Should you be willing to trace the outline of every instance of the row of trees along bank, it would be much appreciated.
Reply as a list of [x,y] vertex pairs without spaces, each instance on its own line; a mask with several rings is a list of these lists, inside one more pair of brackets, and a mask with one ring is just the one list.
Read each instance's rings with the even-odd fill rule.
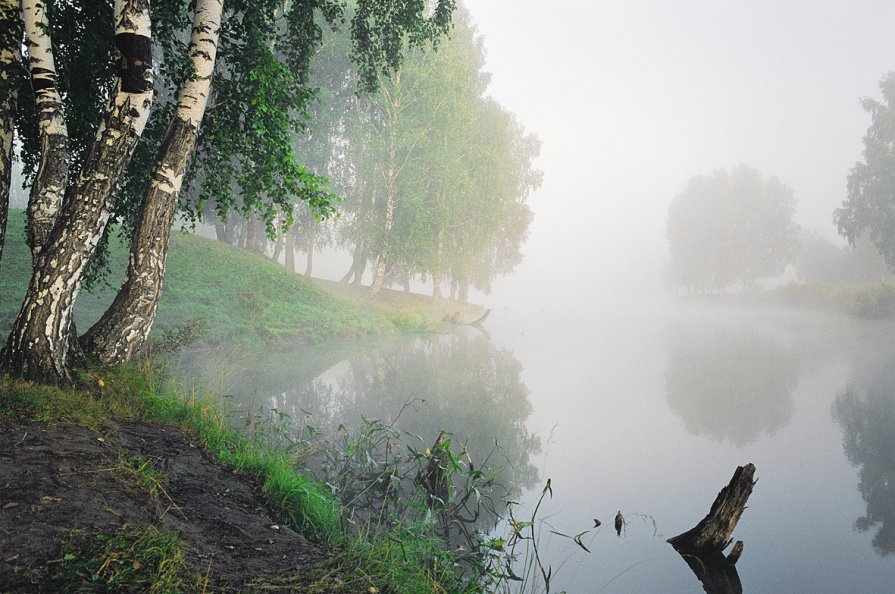
[[485,49],[462,6],[455,12],[453,32],[434,52],[411,49],[398,76],[378,76],[376,92],[357,96],[355,92],[360,74],[350,63],[351,45],[347,31],[329,37],[312,64],[311,81],[320,91],[309,104],[313,125],[293,136],[294,147],[309,168],[328,177],[344,201],[340,218],[322,224],[312,205],[297,200],[291,214],[296,222],[284,235],[270,239],[263,220],[257,216],[221,216],[215,203],[206,204],[205,218],[214,221],[218,239],[268,254],[295,271],[295,251],[306,253],[305,274],[312,274],[314,251],[335,245],[353,254],[352,264],[342,281],[360,284],[365,271],[371,271],[373,296],[388,282],[403,283],[406,288],[413,277],[433,281],[435,300],[448,278],[457,297],[464,300],[471,285],[487,292],[494,275],[509,272],[521,259],[520,247],[525,238],[531,217],[525,198],[541,183],[541,173],[531,166],[539,151],[539,141],[525,131],[512,115],[485,94],[489,76],[483,72]]
[[[331,28],[348,30],[354,76],[364,91],[394,77],[408,48],[424,46],[449,31],[455,1],[391,3],[374,0],[317,0],[288,4],[270,0],[197,0],[194,4],[165,0],[151,3],[132,0],[23,0],[0,0],[0,246],[6,224],[14,134],[18,136],[26,178],[31,184],[28,212],[28,239],[33,255],[33,274],[19,314],[0,357],[3,368],[16,375],[53,380],[68,379],[71,367],[91,358],[110,365],[130,359],[144,341],[151,326],[163,280],[168,236],[178,205],[196,217],[210,201],[222,216],[232,208],[256,213],[268,230],[291,223],[295,197],[308,204],[317,219],[334,213],[334,197],[321,180],[297,160],[293,144],[295,131],[307,126],[313,88],[310,82],[311,63]],[[109,311],[81,337],[74,328],[70,312],[80,290],[103,267],[103,248],[114,220],[131,241],[131,256],[125,282]]]

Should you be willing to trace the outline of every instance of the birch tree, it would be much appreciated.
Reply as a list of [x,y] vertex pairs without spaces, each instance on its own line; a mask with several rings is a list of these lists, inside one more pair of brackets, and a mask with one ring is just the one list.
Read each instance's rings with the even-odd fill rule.
[[[192,50],[180,49],[187,6],[178,0],[159,0],[160,50],[163,58],[161,104],[150,113],[153,86],[149,4],[144,0],[116,0],[114,7],[115,46],[120,55],[113,90],[98,80],[84,80],[85,72],[103,72],[103,52],[95,40],[103,40],[104,25],[91,22],[106,9],[101,0],[86,0],[78,5],[61,3],[49,15],[64,13],[70,26],[59,30],[37,24],[27,41],[29,49],[42,33],[69,37],[44,45],[45,62],[56,51],[88,50],[72,57],[89,60],[81,72],[69,71],[61,105],[32,113],[36,120],[61,112],[68,125],[70,145],[69,182],[45,244],[39,241],[32,280],[0,361],[13,374],[56,380],[68,378],[72,308],[98,245],[102,244],[111,217],[133,230],[133,247],[127,280],[111,309],[83,339],[90,354],[109,364],[126,360],[139,348],[151,326],[163,280],[168,234],[177,205],[193,217],[204,211],[206,202],[213,198],[221,215],[237,203],[232,192],[238,192],[242,208],[257,217],[271,235],[278,219],[289,225],[295,194],[320,211],[331,212],[332,195],[322,186],[322,180],[302,166],[290,145],[293,128],[301,127],[307,101],[314,94],[307,80],[307,67],[322,38],[318,16],[334,27],[344,22],[345,0],[318,0],[284,5],[273,0],[232,0],[222,17],[221,7],[202,0],[195,6]],[[351,23],[354,62],[365,89],[397,71],[407,47],[429,42],[448,30],[454,1],[440,0],[436,3],[359,1]],[[49,165],[50,132],[60,129],[38,123],[23,138],[27,165],[39,160],[38,173]],[[85,142],[83,133],[101,97],[111,97],[92,143]],[[142,143],[138,166],[127,168],[150,114],[154,117],[149,142]],[[209,96],[212,64],[217,86],[212,92],[212,117],[201,117]],[[181,187],[190,183],[189,199],[177,202]],[[191,178],[188,165],[194,151],[199,157]],[[182,84],[169,82],[180,73],[188,79]],[[220,37],[213,42],[215,23],[220,22]],[[207,53],[213,44],[217,47],[218,60]],[[179,87],[179,102],[172,101]]]
[[22,35],[22,23],[19,17],[19,2],[15,0],[1,0],[0,5],[0,264],[2,264],[2,257],[8,213],[12,168],[12,158],[14,131],[14,120],[17,98],[17,91],[15,83],[16,70],[20,67],[20,51]]
[[[116,69],[117,83],[93,144],[74,183],[68,186],[65,198],[44,246],[40,249],[22,307],[0,358],[4,366],[14,374],[46,379],[68,379],[70,372],[67,360],[72,308],[82,282],[84,272],[108,221],[115,189],[147,120],[152,102],[151,22],[148,3],[141,0],[116,0],[114,8],[115,28],[115,45],[120,55]],[[28,48],[36,42],[28,39]],[[37,0],[25,0],[24,5]]]
[[41,153],[39,167],[31,189],[28,205],[28,241],[35,265],[42,248],[49,236],[62,203],[68,182],[69,154],[68,134],[62,101],[57,85],[57,74],[50,36],[46,4],[41,0],[26,0],[21,3],[28,49],[28,58],[38,124]]
[[192,62],[192,70],[182,88],[175,112],[162,143],[140,208],[131,243],[129,263],[126,278],[113,303],[101,318],[84,336],[83,343],[87,354],[105,364],[113,364],[128,360],[144,342],[151,328],[161,293],[170,233],[176,211],[178,197],[188,165],[195,149],[210,90],[216,56],[223,4],[222,0],[197,0],[189,52]]

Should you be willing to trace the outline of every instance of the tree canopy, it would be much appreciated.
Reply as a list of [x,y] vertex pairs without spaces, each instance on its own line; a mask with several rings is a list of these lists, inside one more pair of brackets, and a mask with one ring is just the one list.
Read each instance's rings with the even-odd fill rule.
[[758,170],[741,164],[730,172],[719,170],[708,176],[696,176],[690,179],[685,189],[672,200],[669,209],[666,235],[669,242],[671,260],[670,279],[673,284],[697,293],[709,293],[722,290],[738,282],[749,286],[759,279],[780,275],[792,260],[798,245],[799,230],[793,219],[796,203],[792,190],[775,177],[764,178]]
[[862,106],[871,115],[871,123],[864,138],[863,160],[855,164],[848,177],[847,196],[841,207],[834,212],[834,220],[840,233],[853,245],[866,232],[889,266],[895,268],[895,72],[890,72],[880,82],[881,100],[865,97],[862,101]]
[[[200,216],[209,197],[222,217],[232,208],[257,213],[268,231],[290,224],[296,195],[323,218],[333,211],[333,198],[320,177],[307,170],[293,152],[292,133],[307,123],[307,105],[314,92],[308,81],[309,65],[322,40],[323,27],[351,27],[351,54],[361,86],[368,89],[396,74],[407,50],[434,41],[449,30],[455,1],[394,0],[390,1],[357,0],[349,23],[345,16],[349,0],[315,0],[303,3],[233,0],[197,0],[195,4],[172,0],[154,3],[96,0],[25,0],[22,5],[23,28],[14,2],[5,1],[0,12],[0,75],[1,185],[8,185],[11,159],[11,123],[14,117],[32,190],[29,206],[29,239],[35,267],[20,314],[1,357],[4,366],[14,373],[37,378],[69,378],[69,358],[84,347],[87,355],[108,363],[129,359],[149,332],[162,284],[168,235],[182,186],[188,188],[181,206],[191,216]],[[71,308],[109,229],[108,221],[118,219],[133,242],[126,280],[108,314],[79,343],[71,319]],[[18,47],[28,49],[21,60]],[[195,152],[196,167],[188,167]]]

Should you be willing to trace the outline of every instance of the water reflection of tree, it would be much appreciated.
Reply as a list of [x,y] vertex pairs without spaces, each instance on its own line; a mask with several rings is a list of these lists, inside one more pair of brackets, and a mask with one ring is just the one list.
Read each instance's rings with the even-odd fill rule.
[[781,338],[751,330],[739,330],[718,326],[714,327],[679,327],[669,334],[669,363],[665,378],[666,395],[670,408],[683,419],[687,430],[692,434],[707,435],[717,441],[727,441],[738,446],[744,446],[756,440],[762,432],[771,435],[789,422],[794,410],[792,392],[798,380],[798,367],[795,355]]
[[[525,423],[531,412],[528,391],[521,378],[521,366],[511,352],[495,348],[481,333],[470,332],[405,340],[400,339],[345,346],[342,350],[313,348],[265,353],[206,353],[191,359],[191,375],[198,374],[203,378],[221,377],[220,391],[233,395],[229,400],[240,416],[261,406],[287,413],[302,427],[312,426],[334,443],[340,439],[340,427],[357,428],[367,419],[374,419],[420,437],[405,440],[421,452],[431,446],[441,431],[451,433],[453,449],[466,448],[475,467],[503,468],[494,482],[502,487],[492,495],[495,501],[514,496],[537,483],[537,472],[529,460],[540,451],[539,439],[528,431]],[[489,520],[483,515],[477,525],[487,530]],[[305,459],[313,467],[315,460]]]
[[[537,482],[537,473],[529,458],[540,451],[539,439],[528,431],[525,424],[531,410],[527,388],[520,378],[521,366],[510,351],[497,349],[483,336],[448,335],[418,342],[410,347],[368,351],[350,358],[350,370],[339,378],[334,395],[342,412],[341,423],[357,423],[363,418],[377,418],[391,424],[400,411],[401,417],[395,425],[419,436],[424,446],[432,443],[442,430],[452,434],[454,442],[466,446],[475,465],[482,465],[489,453],[494,452],[488,462],[491,467],[506,466],[497,482],[505,486],[510,497]],[[408,400],[413,405],[404,407]]]
[[888,555],[895,552],[895,394],[890,390],[869,390],[863,397],[850,387],[838,395],[833,407],[833,415],[842,428],[844,452],[851,463],[859,469],[859,489],[866,503],[866,514],[855,521],[855,528],[866,531],[876,526],[877,530],[873,538],[873,546],[880,555]]

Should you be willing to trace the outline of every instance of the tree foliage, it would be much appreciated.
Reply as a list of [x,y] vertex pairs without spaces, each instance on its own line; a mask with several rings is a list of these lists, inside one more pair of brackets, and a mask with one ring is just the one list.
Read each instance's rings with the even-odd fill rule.
[[737,282],[751,285],[758,279],[780,275],[792,260],[797,248],[799,231],[793,219],[796,204],[792,191],[776,177],[763,178],[759,170],[742,164],[729,173],[721,169],[708,176],[696,176],[690,179],[685,189],[672,200],[669,209],[666,235],[669,242],[671,261],[670,280],[674,285],[687,287],[690,291],[703,294],[721,290]]
[[895,72],[890,72],[880,81],[881,100],[865,97],[862,101],[862,106],[871,115],[871,123],[864,138],[863,160],[855,164],[848,177],[847,197],[842,206],[834,212],[834,220],[840,233],[853,245],[862,234],[867,233],[890,267],[895,267]]
[[[540,185],[542,174],[532,166],[541,146],[509,112],[485,94],[490,75],[484,72],[484,47],[466,12],[457,10],[453,35],[434,52],[411,51],[407,56],[399,76],[381,80],[378,92],[359,97],[334,135],[323,137],[333,158],[329,172],[347,199],[345,219],[338,232],[340,242],[355,252],[355,269],[362,273],[365,261],[375,262],[374,287],[380,274],[387,273],[392,280],[417,277],[433,279],[437,296],[442,279],[450,277],[454,284],[464,288],[472,284],[487,291],[493,275],[510,271],[521,259],[521,248],[531,216],[525,201],[530,191]],[[338,86],[331,95],[339,96]]]
[[[126,231],[146,215],[157,224],[163,215],[150,214],[154,205],[140,199],[154,163],[170,147],[163,143],[181,85],[192,80],[192,56],[187,49],[190,27],[201,10],[181,0],[162,0],[157,4],[116,0],[113,8],[104,0],[53,0],[39,4],[28,2],[29,14],[40,14],[38,26],[28,28],[33,61],[58,59],[63,65],[57,78],[54,68],[32,68],[33,86],[58,92],[50,111],[65,118],[56,129],[70,127],[73,159],[69,168],[67,146],[64,159],[51,158],[38,124],[46,107],[19,110],[17,121],[29,176],[49,163],[57,165],[53,186],[66,187],[65,198],[41,210],[52,230],[39,252],[25,301],[3,354],[4,363],[14,374],[61,379],[69,377],[68,352],[79,349],[69,312],[85,278],[85,267],[105,240],[110,214],[122,222]],[[254,212],[272,235],[276,224],[291,225],[293,200],[297,195],[321,218],[333,213],[333,198],[321,178],[304,168],[293,153],[292,132],[306,123],[306,106],[314,91],[308,83],[309,64],[322,39],[321,21],[332,28],[343,24],[348,0],[315,0],[303,3],[283,3],[273,0],[229,0],[221,24],[211,106],[199,134],[198,157],[183,206],[188,216],[199,217],[209,197],[222,217],[231,208]],[[433,40],[449,29],[454,2],[357,0],[351,23],[353,56],[367,85],[396,71],[406,50]],[[16,83],[27,92],[29,76],[23,69],[18,77],[5,79],[4,91]],[[138,334],[146,336],[156,308],[152,306]],[[164,252],[152,260],[160,265],[155,292],[164,274]],[[136,155],[134,149],[151,117],[149,132]],[[192,145],[182,162],[184,172],[193,152]],[[171,219],[165,217],[160,232],[167,234]],[[32,202],[45,193],[39,189],[32,194]],[[158,300],[147,293],[133,298]],[[4,109],[4,128],[12,115]],[[177,201],[180,182],[171,196]]]

